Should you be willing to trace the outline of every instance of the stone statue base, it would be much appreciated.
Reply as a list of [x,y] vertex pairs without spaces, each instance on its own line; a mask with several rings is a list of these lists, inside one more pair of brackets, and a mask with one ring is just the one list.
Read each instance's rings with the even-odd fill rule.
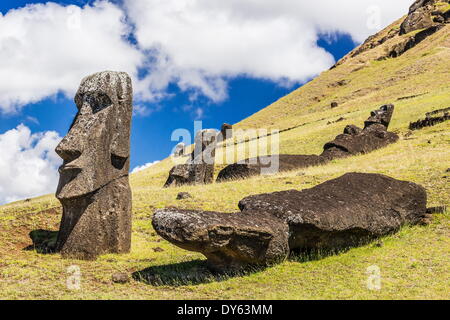
[[126,253],[130,252],[131,242],[131,201],[132,197],[129,183],[128,176],[124,176],[113,181],[96,191],[86,196],[78,198],[62,200],[63,210],[63,216],[57,242],[57,251],[61,252],[62,256],[66,258],[72,258],[86,260],[92,260],[96,259],[98,255],[110,253]]

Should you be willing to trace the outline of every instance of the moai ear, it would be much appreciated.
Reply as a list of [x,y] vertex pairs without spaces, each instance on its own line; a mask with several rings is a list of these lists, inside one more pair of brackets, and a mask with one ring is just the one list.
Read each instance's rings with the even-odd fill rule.
[[117,89],[118,99],[118,105],[114,107],[116,108],[114,125],[116,126],[115,132],[111,143],[111,162],[114,167],[120,170],[122,170],[126,163],[129,157],[130,143],[130,137],[129,130],[126,129],[130,127],[132,112],[132,93],[131,80],[127,74],[120,74],[120,78]]

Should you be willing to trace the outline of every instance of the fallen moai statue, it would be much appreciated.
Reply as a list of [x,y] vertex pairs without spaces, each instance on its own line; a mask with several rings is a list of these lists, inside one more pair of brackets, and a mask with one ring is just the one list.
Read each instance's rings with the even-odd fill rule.
[[219,172],[217,182],[236,179],[241,179],[262,174],[269,174],[279,172],[286,171],[324,164],[334,159],[368,153],[375,150],[396,142],[399,138],[397,134],[387,131],[390,122],[394,111],[394,106],[391,104],[382,106],[377,110],[371,112],[371,116],[365,121],[365,125],[363,129],[353,125],[350,125],[345,128],[343,134],[337,136],[334,140],[329,142],[324,145],[324,152],[320,155],[287,155],[283,154],[277,155],[265,156],[249,159],[233,164],[229,165]]
[[63,215],[55,249],[65,257],[91,260],[104,253],[125,253],[130,251],[131,241],[131,191],[129,183],[130,132],[132,112],[132,86],[130,77],[126,73],[112,72],[101,72],[84,78],[75,97],[78,112],[68,133],[56,148],[56,153],[65,161],[59,170],[60,178],[56,196],[63,206]]
[[164,186],[165,187],[178,186],[188,184],[208,184],[213,182],[214,167],[215,159],[215,153],[218,137],[221,135],[215,129],[206,129],[198,132],[195,138],[195,146],[190,158],[187,163],[174,166],[169,172],[169,176]]
[[428,127],[434,126],[440,123],[450,120],[450,108],[446,108],[444,109],[436,110],[432,112],[427,113],[425,119],[410,123],[409,127],[411,131],[412,130],[419,130],[423,128]]
[[302,252],[335,252],[366,243],[374,239],[398,231],[403,225],[420,223],[427,215],[426,208],[427,198],[425,189],[417,184],[397,180],[380,174],[348,173],[336,179],[330,180],[315,187],[301,191],[291,190],[247,197],[239,202],[240,213],[225,213],[183,210],[174,208],[169,208],[156,211],[153,217],[152,225],[160,236],[183,249],[199,252],[207,257],[209,267],[216,271],[231,271],[250,266],[263,266],[285,260],[291,251]]

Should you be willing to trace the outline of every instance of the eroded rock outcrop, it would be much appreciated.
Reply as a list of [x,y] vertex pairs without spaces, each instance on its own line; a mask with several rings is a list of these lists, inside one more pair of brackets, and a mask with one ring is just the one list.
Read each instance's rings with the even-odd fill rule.
[[131,242],[131,192],[129,184],[130,131],[132,112],[132,86],[130,77],[126,73],[110,72],[100,72],[83,79],[75,98],[78,112],[68,133],[57,147],[55,152],[65,161],[59,170],[60,178],[56,194],[63,207],[63,215],[57,240],[56,249],[65,257],[91,260],[104,253],[129,253]]
[[337,136],[334,140],[329,142],[324,145],[324,152],[320,155],[288,155],[282,154],[278,155],[264,156],[249,159],[233,164],[229,165],[220,171],[217,180],[219,182],[236,179],[241,179],[262,174],[270,174],[324,164],[334,159],[367,153],[386,146],[397,141],[399,138],[397,134],[387,131],[390,122],[394,111],[394,106],[390,104],[382,106],[377,110],[371,112],[371,116],[365,121],[364,129],[353,125],[345,127],[343,134]]
[[198,132],[195,138],[195,146],[190,159],[187,163],[174,166],[169,173],[169,176],[164,186],[165,187],[178,186],[188,184],[208,184],[213,182],[214,167],[216,147],[219,134],[215,129],[206,129]]
[[403,225],[420,223],[426,216],[426,193],[424,188],[411,182],[401,181],[379,174],[350,173],[309,189],[284,191],[247,197],[239,202],[241,212],[229,214],[224,213],[180,210],[173,208],[160,210],[155,213],[152,224],[158,234],[172,243],[184,249],[199,252],[205,255],[212,269],[223,271],[245,267],[251,265],[265,265],[280,261],[286,257],[290,251],[310,252],[315,251],[332,253],[344,249],[366,243],[372,239],[398,231]]
[[324,150],[321,156],[331,160],[338,158],[346,157],[359,154],[365,154],[388,145],[396,142],[399,138],[397,134],[387,131],[394,109],[394,105],[384,105],[379,109],[372,112],[370,117],[365,121],[365,125],[363,129],[353,125],[348,126],[344,129],[344,133],[337,136],[334,140],[329,142],[324,145]]

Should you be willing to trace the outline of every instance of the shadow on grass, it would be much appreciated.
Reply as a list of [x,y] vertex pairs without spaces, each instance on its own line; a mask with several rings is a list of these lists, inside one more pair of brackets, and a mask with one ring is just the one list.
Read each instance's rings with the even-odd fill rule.
[[132,276],[134,280],[155,286],[172,286],[176,287],[180,286],[195,285],[207,283],[224,281],[230,278],[244,276],[262,270],[262,268],[253,268],[239,271],[219,273],[211,272],[207,267],[206,261],[202,260],[195,260],[191,261],[150,267],[140,271],[134,272]]
[[35,250],[37,253],[44,254],[51,254],[55,253],[56,249],[56,243],[58,235],[58,231],[55,231],[38,229],[31,231],[29,235],[33,243],[33,244],[23,249],[23,250],[27,251],[31,251]]

